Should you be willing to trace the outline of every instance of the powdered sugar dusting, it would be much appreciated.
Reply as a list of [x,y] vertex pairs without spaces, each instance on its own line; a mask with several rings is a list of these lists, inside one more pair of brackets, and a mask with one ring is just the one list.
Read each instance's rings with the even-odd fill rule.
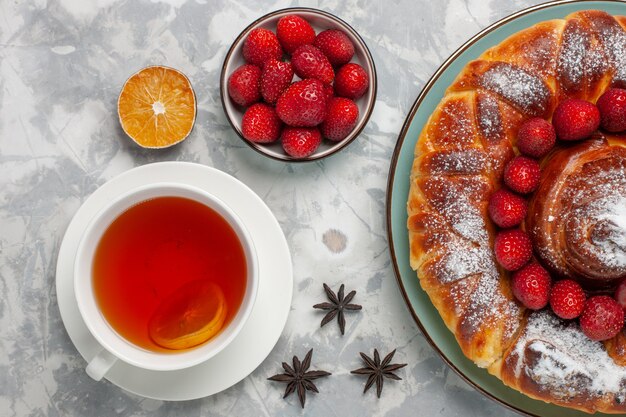
[[425,157],[422,168],[426,172],[433,174],[479,174],[486,170],[488,163],[485,153],[480,149],[470,149],[445,151],[435,151]]
[[453,229],[459,234],[469,240],[472,240],[478,238],[482,241],[487,233],[484,228],[484,221],[482,217],[477,213],[468,213],[468,214],[459,218],[457,222],[452,225]]
[[[591,168],[576,176],[571,183],[572,187],[566,188],[564,195],[565,199],[574,203],[572,210],[564,217],[564,225],[573,264],[578,270],[594,269],[585,264],[598,265],[594,268],[603,274],[609,273],[607,277],[618,277],[626,274],[626,160],[616,157],[603,160],[609,168],[603,170],[601,164],[589,164]],[[594,184],[590,191],[584,184]]]
[[480,84],[485,88],[499,95],[528,116],[542,116],[547,112],[551,99],[551,91],[541,78],[509,63],[499,62],[485,72],[480,79]]
[[506,339],[510,339],[518,329],[521,312],[520,306],[513,301],[506,298],[502,292],[499,274],[495,268],[492,260],[492,267],[489,272],[482,275],[476,290],[472,293],[470,301],[470,306],[463,320],[464,326],[468,326],[472,329],[485,328],[493,328],[497,326],[504,326],[503,334]]
[[482,94],[477,97],[477,102],[478,124],[482,135],[485,141],[485,145],[488,146],[493,143],[499,142],[504,137],[504,129],[499,106],[495,98],[486,94]]
[[605,225],[605,235],[594,240],[595,246],[594,246],[596,255],[602,260],[602,263],[610,267],[615,267],[622,268],[626,267],[626,197],[622,196],[609,196],[595,202],[589,209],[591,215],[597,224]]
[[474,200],[485,198],[489,190],[485,189],[487,182],[477,175],[475,180],[464,177],[458,181],[444,177],[433,177],[426,183],[424,193],[429,196],[430,203],[437,212],[448,221],[453,230],[462,237],[477,244],[488,242],[488,235],[483,216]]
[[[461,326],[466,337],[470,337],[486,327],[500,327],[504,338],[511,338],[517,328],[521,311],[518,305],[504,295],[501,289],[500,275],[496,265],[485,220],[486,216],[481,210],[480,201],[487,197],[489,190],[484,188],[485,182],[480,180],[459,182],[448,179],[432,182],[430,187],[426,187],[425,194],[434,196],[431,203],[446,223],[449,231],[453,236],[440,237],[446,246],[446,252],[433,264],[433,271],[442,284],[456,283],[452,290],[455,306],[468,305],[462,315]],[[479,277],[478,285],[468,288],[466,283],[473,282]],[[477,362],[481,367],[490,364]]]
[[562,34],[561,47],[557,67],[557,77],[561,89],[568,93],[576,93],[582,91],[587,85],[591,86],[596,81],[603,77],[608,70],[612,69],[614,85],[626,86],[626,33],[613,17],[605,13],[594,11],[580,13],[587,19],[588,26],[579,19],[569,19]]
[[612,16],[606,15],[604,16],[594,16],[589,20],[592,26],[596,31],[600,41],[604,47],[605,51],[608,56],[611,66],[615,71],[613,79],[614,84],[622,86],[626,85],[626,32]]
[[429,122],[428,128],[429,132],[429,138],[433,141],[433,145],[438,149],[466,149],[474,146],[475,139],[473,107],[472,103],[463,97],[452,97],[440,104],[439,108]]
[[556,26],[551,26],[549,30],[546,26],[542,26],[542,31],[529,42],[525,43],[522,52],[522,56],[517,58],[521,59],[524,67],[529,69],[533,72],[539,73],[544,79],[555,74],[557,52],[559,43],[560,27]]
[[441,282],[446,283],[454,282],[474,275],[488,271],[492,266],[488,260],[490,254],[485,252],[484,248],[475,248],[471,247],[465,248],[458,244],[449,245],[451,250],[443,263],[442,267]]
[[[582,393],[597,397],[613,393],[619,401],[624,401],[626,396],[626,368],[617,365],[609,355],[601,342],[592,341],[581,330],[576,322],[565,323],[546,310],[530,314],[527,326],[514,347],[512,352],[517,361],[515,370],[517,378],[523,372],[543,389],[548,391],[557,398],[566,399]],[[532,356],[532,360],[525,359],[528,355]]]
[[562,37],[562,44],[559,58],[557,66],[557,74],[560,86],[566,91],[576,91],[582,88],[584,73],[584,58],[590,43],[590,35],[577,20],[570,20],[566,25]]
[[588,27],[584,26],[578,19],[570,19],[566,24],[561,41],[561,48],[557,66],[557,77],[561,89],[567,94],[579,93],[599,79],[603,76],[607,69],[608,64],[604,48],[595,41]]

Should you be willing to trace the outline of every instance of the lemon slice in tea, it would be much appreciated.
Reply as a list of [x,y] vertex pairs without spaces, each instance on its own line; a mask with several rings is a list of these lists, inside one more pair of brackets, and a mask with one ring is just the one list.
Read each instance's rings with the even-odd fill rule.
[[171,68],[160,66],[152,66],[143,69],[131,76],[126,82],[123,87],[118,100],[118,114],[121,125],[125,133],[139,145],[146,148],[165,148],[180,142],[188,136],[194,125],[196,114],[196,99],[189,79],[179,71]]
[[219,286],[208,281],[198,280],[189,283],[183,286],[161,303],[150,320],[149,325],[149,333],[152,340],[158,345],[165,348],[177,350],[186,349],[204,343],[219,333],[223,326],[226,316],[226,305],[224,295]]

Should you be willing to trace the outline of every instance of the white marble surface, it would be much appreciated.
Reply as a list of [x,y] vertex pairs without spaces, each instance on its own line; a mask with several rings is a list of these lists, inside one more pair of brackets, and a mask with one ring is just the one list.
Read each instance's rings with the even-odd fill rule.
[[[344,152],[318,163],[291,165],[265,159],[240,142],[225,119],[219,98],[219,71],[230,42],[250,21],[272,10],[295,5],[292,1],[132,0],[0,0],[0,295],[0,416],[237,416],[280,415],[345,416],[367,415],[512,416],[511,412],[482,396],[449,370],[420,334],[402,300],[394,278],[386,241],[384,197],[390,158],[403,120],[423,84],[450,53],[481,28],[537,1],[529,0],[397,0],[384,2],[359,0],[306,1],[299,4],[323,8],[346,20],[359,31],[371,49],[378,70],[379,84],[377,106],[364,133]],[[244,181],[264,199],[281,223],[293,253],[295,286],[291,313],[283,335],[271,355],[253,374],[227,391],[208,398],[181,403],[148,400],[127,393],[107,382],[93,382],[84,372],[85,363],[68,338],[60,318],[55,291],[56,256],[64,230],[80,203],[103,182],[135,166],[162,160],[186,160],[214,166]],[[166,151],[139,150],[120,130],[115,107],[121,85],[130,74],[149,64],[167,64],[188,74],[198,97],[198,115],[194,131],[185,142]],[[310,395],[302,412],[294,395],[282,401],[282,385],[265,381],[293,354],[302,355],[313,346],[315,367],[331,371],[333,376],[319,381],[320,395]],[[410,364],[398,373],[404,380],[387,384],[379,401],[371,391],[362,396],[364,380],[348,373],[361,365],[358,351],[387,350],[399,348],[395,360]],[[323,299],[323,281],[336,288],[341,281],[358,292],[355,301],[365,306],[363,312],[349,315],[345,337],[341,337],[335,324],[319,329],[322,314],[310,307]],[[345,250],[334,254],[324,242],[324,233],[335,228],[347,239]]]

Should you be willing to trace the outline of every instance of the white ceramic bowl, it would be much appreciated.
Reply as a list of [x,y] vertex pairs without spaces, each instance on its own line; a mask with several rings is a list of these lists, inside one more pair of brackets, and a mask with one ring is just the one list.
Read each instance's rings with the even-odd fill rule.
[[[375,66],[370,52],[362,38],[350,25],[339,18],[327,12],[316,9],[299,7],[278,10],[265,15],[255,21],[243,30],[235,40],[227,54],[221,72],[220,88],[222,104],[228,120],[231,125],[242,140],[256,151],[273,159],[294,162],[306,162],[320,159],[338,152],[357,138],[369,120],[374,107],[377,90],[377,79]],[[298,15],[308,21],[315,30],[316,34],[328,29],[335,29],[342,30],[350,39],[354,45],[355,53],[351,62],[361,65],[367,73],[369,78],[369,84],[368,91],[361,97],[355,101],[359,109],[359,119],[353,131],[344,139],[338,142],[324,140],[314,154],[305,158],[292,158],[283,151],[280,141],[270,144],[259,144],[248,141],[242,135],[242,117],[245,109],[235,104],[229,96],[227,90],[228,79],[234,70],[245,63],[242,53],[243,44],[248,34],[254,29],[260,27],[276,32],[276,24],[281,17],[293,14]]]
[[[118,359],[144,369],[163,371],[183,369],[196,365],[209,359],[228,346],[243,327],[250,314],[256,298],[259,278],[256,251],[251,238],[245,226],[236,214],[221,200],[205,191],[195,187],[177,183],[158,183],[137,188],[113,200],[100,211],[89,223],[79,243],[74,269],[74,284],[77,303],[82,317],[93,336],[104,347],[101,357],[96,357],[88,367],[88,373],[95,379],[100,379],[113,364]],[[247,265],[247,286],[242,303],[236,315],[228,326],[214,338],[195,348],[177,353],[162,353],[145,350],[131,343],[118,334],[108,323],[98,307],[93,288],[92,269],[93,258],[98,244],[103,234],[108,227],[119,215],[132,206],[144,201],[163,196],[183,197],[197,201],[213,209],[226,219],[236,233],[243,247]]]

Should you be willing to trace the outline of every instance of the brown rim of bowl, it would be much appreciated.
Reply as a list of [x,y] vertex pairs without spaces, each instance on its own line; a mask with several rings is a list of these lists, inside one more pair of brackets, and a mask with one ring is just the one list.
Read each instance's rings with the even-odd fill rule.
[[[184,72],[175,68],[164,65],[156,64],[146,66],[138,70],[129,76],[125,81],[121,89],[116,102],[116,108],[118,117],[118,121],[123,132],[137,146],[143,149],[167,149],[181,143],[190,136],[194,128],[198,113],[197,108],[197,97],[190,79]],[[163,146],[145,146],[138,143],[126,130],[122,122],[119,110],[119,104],[122,92],[132,77],[149,68],[154,68],[156,67],[174,71],[182,75],[189,84],[194,100],[194,114],[191,128],[183,138],[171,144]]]
[[[414,321],[427,341],[449,367],[462,379],[486,397],[507,408],[522,415],[530,417],[542,417],[542,416],[525,411],[488,392],[468,377],[458,368],[451,361],[439,348],[430,336],[413,308],[411,304],[401,278],[393,242],[391,218],[391,200],[396,167],[401,149],[410,125],[420,105],[432,87],[446,69],[464,52],[476,42],[494,30],[520,17],[536,11],[570,3],[583,3],[592,2],[597,0],[556,0],[526,8],[505,17],[490,25],[472,37],[450,55],[436,71],[423,87],[411,108],[404,122],[392,155],[387,185],[386,208],[386,216],[387,236],[395,277],[403,299]],[[602,0],[607,2],[624,3],[624,0]]]
[[[223,110],[231,127],[244,143],[259,153],[272,159],[287,162],[312,162],[335,154],[353,142],[361,133],[369,121],[375,106],[377,91],[377,74],[375,64],[370,51],[366,43],[356,30],[349,24],[340,18],[328,12],[318,9],[306,7],[291,7],[273,11],[260,17],[251,23],[235,38],[230,47],[223,62],[220,79],[220,94]],[[224,86],[226,65],[231,58],[235,47],[253,28],[267,19],[285,12],[305,12],[316,13],[335,21],[346,28],[359,42],[363,46],[365,53],[365,57],[372,68],[372,76],[370,80],[370,88],[373,88],[372,98],[367,105],[367,109],[363,116],[362,122],[360,127],[332,148],[318,154],[314,154],[308,157],[302,158],[294,158],[287,155],[281,156],[273,155],[266,152],[263,146],[249,141],[244,138],[242,134],[232,121],[227,109],[225,100],[227,96]]]

